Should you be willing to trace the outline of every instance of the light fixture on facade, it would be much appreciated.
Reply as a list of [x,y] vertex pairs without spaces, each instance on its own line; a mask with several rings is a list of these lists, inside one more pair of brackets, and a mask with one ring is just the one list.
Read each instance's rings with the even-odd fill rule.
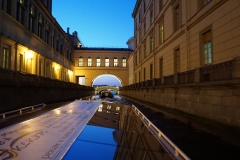
[[68,70],[68,74],[71,75],[74,73],[70,70]]
[[32,59],[33,58],[33,54],[29,52],[27,52],[25,53],[26,59]]
[[60,69],[60,66],[59,65],[55,65],[55,69],[58,70]]

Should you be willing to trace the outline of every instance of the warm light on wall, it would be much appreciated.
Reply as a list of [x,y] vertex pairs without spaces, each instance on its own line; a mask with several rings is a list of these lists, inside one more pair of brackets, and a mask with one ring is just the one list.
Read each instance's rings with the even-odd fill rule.
[[60,69],[60,66],[59,65],[55,65],[55,69],[58,70]]
[[29,52],[26,52],[26,56],[25,54],[26,58],[27,59],[32,59],[33,58],[33,54]]
[[71,75],[74,73],[70,70],[68,70],[68,74]]

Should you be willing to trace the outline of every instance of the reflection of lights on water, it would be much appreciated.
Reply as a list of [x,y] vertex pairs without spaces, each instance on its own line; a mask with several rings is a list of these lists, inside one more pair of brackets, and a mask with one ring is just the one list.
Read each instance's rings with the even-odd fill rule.
[[57,109],[53,110],[55,114],[61,114],[61,110]]
[[67,112],[68,114],[72,114],[73,112],[73,110],[68,110]]
[[101,105],[103,104],[99,105],[98,112],[102,112],[102,109],[103,105]]

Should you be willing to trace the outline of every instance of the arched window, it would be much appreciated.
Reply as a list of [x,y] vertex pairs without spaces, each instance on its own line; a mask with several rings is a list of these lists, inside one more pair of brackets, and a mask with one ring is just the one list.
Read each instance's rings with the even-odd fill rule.
[[79,66],[83,66],[83,57],[81,55],[79,58]]
[[122,62],[122,66],[125,67],[127,66],[126,58],[124,57],[123,56]]
[[100,57],[97,57],[96,60],[96,66],[99,67],[101,66],[101,62]]
[[114,57],[114,67],[117,67],[118,65],[118,58],[116,57]]
[[92,58],[90,57],[88,57],[88,66],[92,66]]
[[105,59],[105,67],[109,67],[109,58],[107,56]]

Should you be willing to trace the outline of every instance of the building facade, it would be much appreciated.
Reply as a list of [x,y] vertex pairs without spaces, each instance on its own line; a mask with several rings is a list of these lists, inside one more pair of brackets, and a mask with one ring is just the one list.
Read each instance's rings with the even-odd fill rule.
[[74,58],[76,83],[77,83],[88,86],[92,86],[95,79],[102,75],[108,75],[116,77],[120,81],[122,86],[124,85],[128,85],[128,74],[129,72],[128,67],[128,63],[127,62],[129,57],[132,52],[132,50],[127,48],[94,48],[83,47],[79,48],[75,48],[74,53]]
[[53,79],[70,82],[74,82],[73,73],[74,69],[72,53],[75,45],[69,37],[69,34],[66,34],[51,13],[52,9],[52,0],[0,0],[0,33],[1,31],[0,40],[0,64],[1,68],[27,74],[32,74]]
[[227,126],[240,127],[240,111],[239,107],[240,95],[240,51],[240,43],[239,39],[240,31],[240,0],[137,0],[134,10],[132,15],[134,19],[134,42],[135,49],[132,55],[134,60],[128,65],[134,67],[134,83],[130,85],[120,88],[119,93],[125,96],[149,103],[158,108],[168,109],[177,113],[199,118],[201,122],[223,126]]
[[195,69],[195,68],[209,66],[231,60],[240,55],[239,52],[240,45],[239,40],[239,18],[240,16],[238,11],[240,5],[238,0],[198,0],[194,1],[188,0],[137,0],[134,10],[132,15],[134,19],[134,32],[135,50],[133,54],[134,58],[134,62],[131,64],[135,67],[134,83],[149,80],[155,78],[163,78],[163,77]]

